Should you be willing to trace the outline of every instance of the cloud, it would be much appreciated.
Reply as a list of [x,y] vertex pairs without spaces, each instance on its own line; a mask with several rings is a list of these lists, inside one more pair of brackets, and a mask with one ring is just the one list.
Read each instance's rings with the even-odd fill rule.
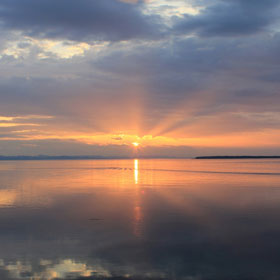
[[[146,40],[158,27],[156,22],[158,18],[144,13],[144,7],[150,4],[142,1],[135,3],[125,3],[117,1],[82,1],[77,8],[78,13],[67,20],[78,1],[68,1],[69,5],[65,11],[58,9],[64,0],[56,2],[42,0],[41,4],[25,6],[20,10],[21,2],[11,0],[12,5],[6,0],[0,2],[0,15],[6,37],[0,39],[5,45],[0,52],[1,65],[0,70],[0,117],[40,115],[53,116],[53,119],[39,119],[34,122],[42,127],[1,128],[1,134],[15,138],[20,136],[42,140],[58,139],[60,141],[83,141],[88,144],[97,144],[92,139],[99,135],[106,137],[106,145],[126,145],[134,136],[144,137],[154,143],[154,138],[162,136],[169,138],[168,150],[178,137],[177,145],[188,146],[196,146],[200,143],[216,146],[234,135],[237,146],[250,141],[243,134],[250,131],[253,136],[267,133],[267,137],[258,136],[258,145],[267,147],[267,140],[270,135],[274,147],[278,140],[279,90],[279,58],[280,34],[269,29],[275,19],[273,15],[278,8],[276,1],[260,2],[229,1],[199,1],[207,6],[195,15],[177,19],[173,32],[167,33],[159,40]],[[85,40],[102,33],[103,39],[116,40],[111,35],[117,35],[117,40],[123,40],[123,30],[116,25],[108,23],[112,19],[99,17],[92,19],[97,24],[94,28],[83,27],[84,19],[77,20],[81,9],[85,10],[87,5],[101,9],[114,9],[114,17],[118,16],[117,7],[125,13],[122,20],[126,20],[127,12],[137,13],[136,22],[138,28],[143,28],[137,22],[139,18],[154,27],[145,31],[144,39],[115,42],[100,42],[96,45],[68,41],[81,26],[82,30],[75,40]],[[24,13],[28,14],[40,7],[47,11],[41,22],[33,17],[21,23]],[[180,30],[179,25],[190,21],[198,21],[207,19],[207,24],[196,25],[195,30]],[[246,12],[255,29],[251,29],[237,16],[241,11]],[[67,38],[67,41],[24,37],[23,33],[38,37]],[[140,33],[132,31],[130,39],[140,38]],[[237,21],[233,26],[237,32],[230,33],[230,21]],[[16,39],[14,31],[8,36],[8,30],[22,30]],[[54,30],[58,37],[50,35],[49,30]],[[194,31],[198,36],[184,36]],[[17,119],[17,122],[26,124],[27,120]],[[10,21],[15,14],[19,15],[18,19]],[[57,142],[51,147],[61,147]],[[53,15],[48,9],[57,10]],[[80,46],[87,46],[76,53]],[[207,32],[208,27],[216,32]],[[22,0],[25,4],[33,0]],[[15,134],[14,130],[25,132]],[[238,36],[250,33],[251,36]],[[254,23],[262,22],[261,26]],[[85,150],[90,148],[85,145]],[[224,28],[222,33],[220,27]]]
[[0,22],[3,29],[20,31],[29,36],[33,37],[57,39],[66,39],[76,41],[87,41],[100,40],[117,41],[121,40],[150,38],[158,36],[159,31],[157,22],[160,18],[157,16],[149,16],[142,13],[140,8],[142,4],[131,4],[113,0],[99,0],[95,1],[87,0],[62,0],[58,1],[54,0],[0,0]]
[[[19,115],[43,115],[54,116],[54,120],[38,120],[43,126],[37,134],[41,139],[56,136],[65,142],[66,138],[94,142],[91,138],[98,134],[107,134],[106,140],[111,139],[122,146],[124,140],[114,140],[114,135],[165,136],[184,139],[200,138],[195,143],[206,143],[209,137],[223,137],[250,131],[255,133],[269,130],[273,135],[269,144],[278,141],[278,122],[267,118],[268,114],[278,114],[280,97],[277,89],[279,85],[277,78],[279,74],[278,64],[279,35],[257,35],[253,39],[241,37],[226,41],[222,38],[179,38],[161,41],[152,44],[144,43],[116,44],[101,51],[99,56],[93,56],[89,53],[84,57],[70,59],[66,62],[58,59],[42,61],[30,59],[22,62],[23,66],[17,67],[13,64],[6,64],[5,73],[10,73],[10,78],[1,77],[0,82],[1,112],[2,116]],[[193,145],[195,140],[183,144],[181,140],[180,145]],[[30,138],[37,135],[32,131],[32,135],[23,133]],[[247,118],[248,114],[259,117]],[[238,146],[242,142],[241,137],[238,141]],[[243,141],[245,146],[249,141]],[[208,141],[212,145],[214,140]],[[258,137],[263,140],[267,138]]]
[[195,33],[201,36],[238,36],[254,34],[263,31],[271,25],[278,19],[279,7],[279,1],[275,0],[261,1],[263,0],[230,0],[228,1],[222,0],[212,2],[198,15],[193,16],[187,15],[183,18],[177,18],[175,25],[173,30],[176,32]]

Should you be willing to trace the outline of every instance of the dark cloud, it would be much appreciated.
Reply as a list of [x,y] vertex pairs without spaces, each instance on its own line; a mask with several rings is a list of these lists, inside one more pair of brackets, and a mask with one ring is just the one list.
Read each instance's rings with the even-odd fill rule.
[[279,9],[278,11],[279,1],[275,0],[261,1],[263,0],[228,0],[230,1],[220,0],[208,6],[198,15],[193,16],[187,15],[182,19],[177,19],[174,27],[174,31],[179,32],[194,32],[202,36],[235,36],[253,34],[264,30],[278,18]]
[[181,39],[147,48],[134,48],[130,50],[112,52],[108,55],[92,62],[92,67],[100,70],[109,77],[117,77],[125,83],[139,82],[146,86],[149,93],[148,98],[156,101],[151,105],[162,108],[166,105],[168,109],[173,105],[200,97],[199,93],[205,91],[204,98],[212,96],[213,104],[207,103],[206,109],[208,113],[211,106],[224,105],[228,103],[252,104],[252,98],[255,104],[265,104],[259,103],[259,99],[269,100],[270,108],[274,107],[271,102],[271,98],[277,99],[279,95],[275,86],[279,74],[277,49],[280,45],[278,35],[274,36],[259,36],[251,40],[247,38],[241,38],[233,40],[227,40],[212,38],[197,38]]
[[159,31],[158,26],[158,17],[154,16],[145,16],[139,7],[142,3],[136,4],[130,4],[112,0],[99,0],[95,1],[87,0],[62,0],[58,1],[54,0],[0,0],[0,20],[2,28],[21,31],[25,34],[34,37],[67,39],[76,41],[107,40],[114,41],[131,39],[136,38],[151,38],[157,36]]
[[[115,129],[119,132],[134,128],[137,123],[135,116],[137,109],[141,123],[141,135],[149,134],[151,129],[157,126],[159,122],[171,120],[168,126],[160,129],[159,133],[168,133],[172,136],[172,131],[184,128],[188,132],[199,133],[199,127],[203,128],[203,134],[228,132],[233,131],[247,131],[250,127],[255,130],[266,128],[278,128],[277,119],[270,121],[266,117],[248,121],[243,115],[233,119],[231,114],[237,112],[279,112],[279,95],[277,79],[280,74],[278,63],[279,36],[257,35],[253,40],[244,37],[233,40],[225,40],[221,38],[197,38],[181,39],[144,46],[133,45],[129,48],[116,48],[105,53],[94,59],[89,56],[85,58],[86,62],[68,61],[65,67],[71,69],[83,64],[88,71],[83,72],[78,68],[77,75],[71,78],[67,77],[66,68],[61,69],[66,73],[66,79],[53,78],[61,73],[60,69],[53,69],[56,65],[60,68],[60,61],[50,63],[39,63],[40,71],[46,73],[42,79],[31,73],[31,78],[17,77],[0,80],[1,113],[5,115],[16,114],[39,114],[55,116],[56,122],[61,124],[65,130],[76,129],[81,132],[101,132],[112,133]],[[217,126],[217,119],[222,118],[224,124]],[[176,117],[173,121],[171,116],[176,113]],[[53,77],[49,77],[49,68]]]

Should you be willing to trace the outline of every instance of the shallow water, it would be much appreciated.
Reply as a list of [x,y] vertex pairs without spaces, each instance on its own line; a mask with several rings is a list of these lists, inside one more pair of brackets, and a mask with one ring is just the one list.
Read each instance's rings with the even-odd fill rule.
[[122,279],[117,277],[124,277],[128,279],[169,279],[216,280],[280,279],[280,160],[140,160],[33,161],[0,161],[0,279],[99,279]]

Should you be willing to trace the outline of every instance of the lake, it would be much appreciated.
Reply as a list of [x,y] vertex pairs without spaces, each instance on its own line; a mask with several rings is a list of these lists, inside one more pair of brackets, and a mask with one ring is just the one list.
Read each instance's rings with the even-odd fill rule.
[[280,159],[211,160],[179,159],[141,159],[135,160],[27,161],[0,161],[0,279],[28,279],[32,280],[43,279],[144,279],[231,280],[265,280],[280,279]]

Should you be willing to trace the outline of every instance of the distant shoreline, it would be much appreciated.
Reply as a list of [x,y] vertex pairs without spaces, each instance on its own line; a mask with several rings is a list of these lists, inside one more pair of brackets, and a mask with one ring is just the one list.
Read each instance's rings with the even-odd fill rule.
[[37,156],[0,156],[0,161],[11,160],[29,160],[27,161],[36,160],[91,160],[96,159],[94,160],[101,159],[107,159],[103,157],[93,156],[51,156],[43,155],[39,155]]
[[136,156],[128,157],[112,157],[92,156],[50,156],[46,155],[30,156],[1,156],[0,154],[0,161],[7,161],[11,160],[12,161],[26,161],[53,160],[123,160],[128,159],[126,160],[143,159],[194,159],[191,157],[184,157],[186,158],[180,157],[145,157],[141,156],[135,157]]
[[195,159],[280,159],[280,156],[198,156],[200,157],[195,157]]
[[187,157],[140,157],[142,156],[136,157],[111,157],[93,156],[95,155],[89,156],[50,156],[46,155],[28,156],[6,156],[0,155],[0,161],[36,161],[45,160],[43,161],[52,160],[123,160],[128,159],[126,160],[143,159],[182,159],[180,160],[187,159],[202,159],[200,160],[207,159],[280,159],[280,156],[209,156]]

